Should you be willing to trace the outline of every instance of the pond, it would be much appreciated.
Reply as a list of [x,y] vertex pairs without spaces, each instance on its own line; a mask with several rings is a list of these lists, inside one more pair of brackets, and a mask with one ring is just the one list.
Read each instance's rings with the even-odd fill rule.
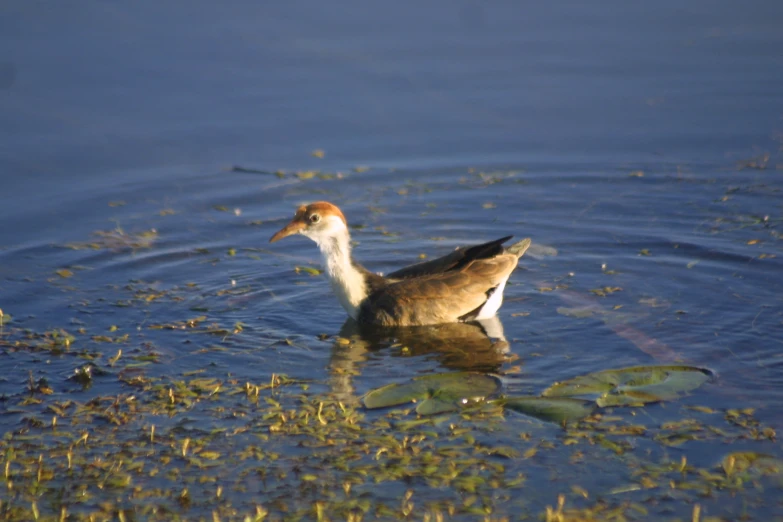
[[[627,4],[526,6],[469,2],[417,4],[165,4],[38,6],[12,1],[0,31],[9,53],[0,59],[2,226],[0,230],[0,460],[0,520],[443,520],[771,519],[782,516],[783,450],[777,438],[783,404],[783,128],[782,7],[769,3],[747,11],[727,2],[632,6]],[[320,200],[339,204],[350,225],[356,259],[382,274],[508,234],[534,241],[506,286],[504,303],[492,325],[459,324],[386,331],[352,324],[332,293],[315,244],[299,236],[268,244],[301,203]],[[513,398],[557,395],[570,381],[592,373],[617,380],[616,368],[692,366],[701,378],[671,394],[635,377],[622,377],[633,401],[612,388],[609,400],[564,393],[580,414],[568,419],[534,416]],[[417,401],[376,408],[368,396],[414,383]],[[438,391],[443,382],[476,383],[473,394]]]

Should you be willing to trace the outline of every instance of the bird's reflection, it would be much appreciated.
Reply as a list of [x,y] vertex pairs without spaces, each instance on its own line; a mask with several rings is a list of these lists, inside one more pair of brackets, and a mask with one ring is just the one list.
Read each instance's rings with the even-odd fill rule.
[[514,359],[504,335],[502,322],[496,317],[484,320],[465,323],[453,323],[425,326],[382,328],[376,326],[359,324],[350,319],[343,325],[333,345],[330,366],[332,391],[343,400],[356,399],[351,378],[358,373],[369,352],[385,352],[391,356],[426,356],[437,361],[445,368],[456,371],[498,372],[503,364]]

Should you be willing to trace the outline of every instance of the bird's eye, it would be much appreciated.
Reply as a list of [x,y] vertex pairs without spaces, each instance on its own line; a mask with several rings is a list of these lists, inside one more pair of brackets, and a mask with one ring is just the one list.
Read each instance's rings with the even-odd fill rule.
[[311,223],[318,223],[320,220],[320,215],[316,214],[312,214],[309,219]]

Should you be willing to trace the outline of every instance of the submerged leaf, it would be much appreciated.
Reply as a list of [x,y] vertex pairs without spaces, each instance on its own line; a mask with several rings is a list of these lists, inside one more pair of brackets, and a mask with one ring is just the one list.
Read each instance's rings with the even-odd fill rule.
[[598,405],[603,407],[642,404],[676,399],[683,393],[696,389],[709,380],[712,374],[709,370],[690,366],[639,366],[597,372],[552,385],[541,394],[546,397],[592,397]]
[[502,402],[506,407],[523,414],[545,421],[559,423],[578,420],[588,416],[594,411],[595,407],[593,401],[563,397],[509,397]]
[[556,310],[558,314],[564,315],[569,317],[580,318],[584,318],[591,317],[597,311],[589,307],[572,308],[564,307],[558,307]]
[[477,373],[460,372],[454,373],[429,375],[416,378],[406,383],[400,384],[391,384],[368,392],[362,399],[366,408],[373,409],[401,405],[413,402],[422,401],[417,407],[416,411],[421,415],[427,415],[456,410],[460,404],[470,400],[480,400],[498,391],[500,387],[499,379],[491,376]]

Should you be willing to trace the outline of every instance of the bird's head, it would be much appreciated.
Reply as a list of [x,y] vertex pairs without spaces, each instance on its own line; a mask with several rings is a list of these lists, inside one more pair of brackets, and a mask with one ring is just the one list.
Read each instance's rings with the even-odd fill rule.
[[290,235],[301,234],[320,244],[325,240],[342,235],[348,232],[346,219],[340,209],[331,203],[322,201],[300,206],[297,210],[293,219],[285,226],[270,238],[270,242],[275,242]]

